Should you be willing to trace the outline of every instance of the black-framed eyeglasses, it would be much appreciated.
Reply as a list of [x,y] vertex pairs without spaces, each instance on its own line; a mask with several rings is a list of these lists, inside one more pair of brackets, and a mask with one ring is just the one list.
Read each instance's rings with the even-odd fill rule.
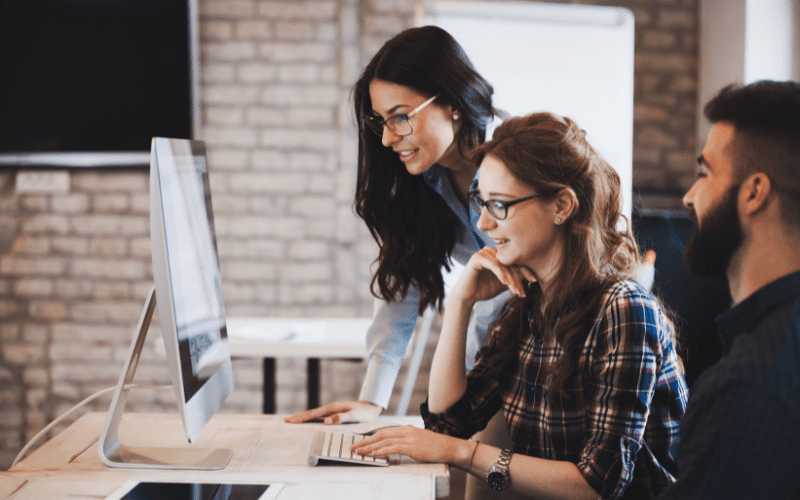
[[419,112],[435,100],[441,94],[436,94],[408,113],[395,115],[385,120],[378,116],[372,115],[367,115],[364,120],[366,124],[373,132],[379,136],[383,136],[384,127],[386,127],[395,134],[402,137],[410,135],[413,131],[409,120]]
[[491,216],[498,220],[504,220],[507,216],[509,207],[528,200],[533,199],[548,193],[548,191],[544,191],[525,197],[513,200],[507,201],[493,199],[489,199],[484,201],[478,191],[471,191],[468,195],[471,203],[479,215],[485,206]]

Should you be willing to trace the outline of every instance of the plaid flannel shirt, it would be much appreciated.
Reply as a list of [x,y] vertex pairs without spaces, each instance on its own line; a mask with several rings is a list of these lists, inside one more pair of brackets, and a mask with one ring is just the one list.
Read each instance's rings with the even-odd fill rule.
[[542,374],[562,355],[562,349],[556,341],[545,342],[535,325],[519,336],[519,361],[514,369],[493,377],[487,374],[484,359],[479,359],[468,375],[467,390],[462,398],[442,414],[431,414],[423,402],[422,412],[426,427],[440,433],[466,438],[483,429],[491,417],[502,407],[516,453],[541,458],[575,463],[586,480],[604,499],[625,498],[654,498],[674,477],[677,471],[675,458],[679,422],[685,412],[688,391],[667,322],[657,302],[635,280],[619,281],[606,292],[601,310],[583,345],[577,374],[564,387],[567,397],[554,398],[553,406],[548,399],[548,382]]

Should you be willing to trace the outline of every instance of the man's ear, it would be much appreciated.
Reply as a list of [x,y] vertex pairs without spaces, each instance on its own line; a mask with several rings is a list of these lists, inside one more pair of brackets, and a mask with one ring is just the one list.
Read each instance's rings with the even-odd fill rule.
[[554,218],[555,225],[563,224],[578,211],[578,201],[577,196],[573,189],[569,188],[563,188],[556,197],[554,204],[555,209]]
[[739,195],[742,214],[749,216],[757,213],[765,209],[768,203],[770,194],[774,191],[769,178],[766,174],[759,172],[749,176],[742,182]]

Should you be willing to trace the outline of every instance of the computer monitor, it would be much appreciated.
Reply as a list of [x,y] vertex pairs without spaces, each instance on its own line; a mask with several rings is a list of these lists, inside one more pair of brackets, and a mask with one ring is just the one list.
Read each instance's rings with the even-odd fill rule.
[[151,238],[154,284],[147,299],[98,444],[101,457],[108,466],[142,468],[191,468],[208,469],[225,467],[233,454],[228,450],[197,449],[190,446],[178,448],[139,448],[122,445],[118,437],[118,430],[128,393],[157,302],[167,362],[177,404],[189,443],[193,442],[233,389],[232,370],[227,338],[224,308],[204,144],[200,141],[156,137],[152,140],[150,179],[151,214]]

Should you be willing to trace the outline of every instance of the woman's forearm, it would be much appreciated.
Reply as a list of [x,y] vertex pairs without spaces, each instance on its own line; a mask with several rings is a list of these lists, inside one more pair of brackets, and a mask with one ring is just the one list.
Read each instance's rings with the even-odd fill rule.
[[440,336],[432,363],[429,382],[428,407],[432,413],[441,413],[451,406],[462,397],[466,389],[466,371],[464,363],[466,348],[466,333],[474,303],[452,296],[447,299]]
[[[529,497],[544,500],[568,500],[577,499],[598,500],[598,494],[588,483],[575,464],[570,462],[550,460],[518,454],[514,454],[509,465],[509,489]],[[487,473],[497,461],[501,452],[499,448],[483,444],[479,444],[472,459],[472,463],[467,472],[481,479],[486,480]]]
[[[422,462],[433,463],[446,463],[451,466],[464,470],[482,480],[486,480],[487,473],[498,460],[502,451],[499,448],[414,427],[410,425],[381,431],[355,444],[351,450],[362,455],[373,453],[377,456],[386,456],[390,454],[401,454]],[[578,468],[574,463],[537,458],[514,453],[509,465],[509,489],[532,498],[560,500],[572,499],[598,500],[598,494],[588,483]]]

